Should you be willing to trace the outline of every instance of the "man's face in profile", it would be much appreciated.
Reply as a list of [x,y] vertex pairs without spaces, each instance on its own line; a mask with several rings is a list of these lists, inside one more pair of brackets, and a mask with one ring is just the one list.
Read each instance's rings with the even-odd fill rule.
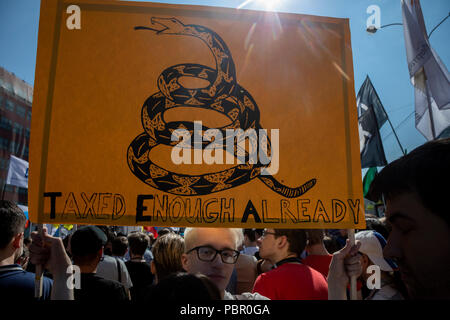
[[[222,292],[227,286],[235,265],[224,263],[218,253],[213,261],[209,262],[200,260],[197,251],[195,249],[189,253],[183,254],[182,259],[183,268],[190,274],[200,273],[209,277],[217,286]],[[188,247],[186,247],[186,252],[194,248],[202,246],[209,246],[217,250],[231,249],[236,250],[236,241],[231,230],[227,229],[201,228],[197,228],[191,231],[196,233],[192,235],[192,240]]]
[[450,298],[450,228],[444,220],[424,207],[417,193],[404,193],[386,201],[386,219],[392,225],[392,229],[383,252],[385,257],[394,259],[398,263],[401,276],[411,298],[425,299]]

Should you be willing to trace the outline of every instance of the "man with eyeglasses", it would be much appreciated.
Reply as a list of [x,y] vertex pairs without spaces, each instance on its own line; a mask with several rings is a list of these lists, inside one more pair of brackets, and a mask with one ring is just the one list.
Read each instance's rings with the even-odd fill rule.
[[220,291],[224,300],[264,300],[268,299],[259,294],[245,293],[235,297],[225,290],[229,281],[240,253],[237,249],[243,238],[242,229],[212,228],[187,228],[184,233],[185,241],[185,252],[182,256],[182,267],[189,273],[193,274],[200,273],[209,277],[216,285]]
[[274,265],[273,269],[260,275],[256,280],[254,285],[253,292],[257,292],[273,300],[328,300],[328,286],[325,277],[319,272],[306,265],[301,263],[300,257],[306,245],[306,234],[304,230],[300,229],[265,229],[261,237],[257,242],[261,258],[268,260]]

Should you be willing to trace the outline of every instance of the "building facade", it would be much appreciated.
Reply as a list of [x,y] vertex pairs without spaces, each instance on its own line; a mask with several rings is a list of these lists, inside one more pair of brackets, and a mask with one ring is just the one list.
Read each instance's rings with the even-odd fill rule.
[[29,145],[32,107],[33,87],[28,84],[0,66],[0,184],[2,188],[2,199],[14,201],[27,206],[28,204],[28,198],[27,189],[5,184],[9,166],[9,160],[11,154],[27,161],[29,157]]

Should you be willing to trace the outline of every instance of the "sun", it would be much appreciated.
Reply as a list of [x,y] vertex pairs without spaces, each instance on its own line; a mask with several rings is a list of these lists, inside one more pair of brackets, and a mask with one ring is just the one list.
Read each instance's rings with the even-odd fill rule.
[[282,0],[256,0],[261,3],[265,6],[266,10],[274,10],[279,5]]
[[264,9],[268,11],[275,10],[278,6],[283,0],[246,0],[240,4],[237,8],[239,9],[251,3],[261,5],[265,8]]

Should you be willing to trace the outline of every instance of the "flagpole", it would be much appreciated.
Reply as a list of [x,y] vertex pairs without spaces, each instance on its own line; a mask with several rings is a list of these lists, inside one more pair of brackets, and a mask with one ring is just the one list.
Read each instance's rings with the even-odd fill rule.
[[2,193],[2,199],[0,200],[4,200],[4,196],[5,192],[6,182],[3,186]]
[[423,68],[424,77],[425,81],[425,85],[427,100],[428,104],[428,108],[430,119],[432,134],[433,140],[437,139],[436,138],[435,128],[434,124],[432,108],[431,100],[429,91],[428,84],[427,76],[425,70],[425,68]]
[[[350,279],[350,300],[357,300],[357,280],[356,276],[352,276]],[[347,232],[348,237],[349,241],[349,245],[351,246],[355,245],[355,230],[353,229],[348,229]]]
[[[43,282],[43,276],[44,270],[43,265],[36,265],[35,274],[35,298],[39,300],[42,296]],[[45,240],[43,236],[43,224],[38,224],[37,227],[42,240],[42,244],[44,247]]]
[[[392,129],[398,143],[401,150],[404,156],[405,154],[406,156],[406,153],[401,144],[395,130],[394,129],[394,128],[389,118],[389,116],[386,117],[388,118],[387,119]],[[387,112],[386,114],[387,115]]]

